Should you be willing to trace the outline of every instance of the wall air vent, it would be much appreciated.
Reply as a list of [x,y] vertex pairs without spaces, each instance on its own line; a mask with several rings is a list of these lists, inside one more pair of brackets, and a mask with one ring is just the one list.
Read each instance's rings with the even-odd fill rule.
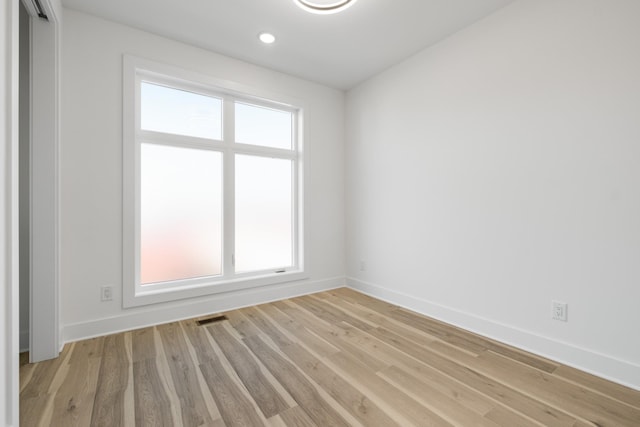
[[205,325],[219,322],[223,321],[228,320],[226,316],[224,315],[219,315],[221,316],[216,316],[198,320],[196,322],[198,326],[202,326]]

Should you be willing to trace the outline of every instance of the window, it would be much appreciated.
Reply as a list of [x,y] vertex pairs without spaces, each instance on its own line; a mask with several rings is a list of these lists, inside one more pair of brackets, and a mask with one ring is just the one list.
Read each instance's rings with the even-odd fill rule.
[[303,278],[302,186],[301,113],[299,108],[213,83],[202,77],[131,57],[125,57],[124,110],[124,180],[123,293],[125,306],[134,306],[295,280]]

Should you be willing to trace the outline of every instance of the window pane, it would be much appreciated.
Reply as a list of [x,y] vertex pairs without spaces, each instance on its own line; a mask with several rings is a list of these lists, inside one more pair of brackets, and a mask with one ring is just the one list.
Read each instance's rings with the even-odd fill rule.
[[292,160],[268,158],[245,155],[235,155],[236,188],[235,199],[235,220],[236,224],[235,239],[235,267],[237,272],[245,272],[292,266],[293,240],[292,236],[293,222],[292,197]]
[[221,99],[149,83],[141,82],[141,129],[189,136],[221,140],[222,103]]
[[222,234],[222,153],[204,150],[148,144],[141,145],[141,284],[217,275],[221,274]]
[[292,113],[285,111],[277,110],[235,102],[235,132],[236,142],[285,149],[292,149]]

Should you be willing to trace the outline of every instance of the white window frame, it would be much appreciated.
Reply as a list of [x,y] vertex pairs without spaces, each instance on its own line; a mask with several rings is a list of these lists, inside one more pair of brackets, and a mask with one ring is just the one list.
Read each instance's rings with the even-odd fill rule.
[[[304,149],[303,109],[298,101],[218,79],[124,54],[123,64],[123,308],[132,307],[283,283],[302,280],[308,278],[304,268]],[[140,277],[140,146],[146,142],[164,145],[205,149],[223,153],[223,242],[222,275],[171,281],[162,283],[141,285]],[[293,202],[293,265],[275,269],[244,273],[234,273],[233,263],[235,219],[234,154],[244,154],[292,160],[294,165],[292,198]],[[140,129],[140,88],[141,81],[157,84],[223,99],[222,140],[173,135]],[[292,150],[236,143],[234,132],[234,101],[292,112],[294,120],[294,145]]]

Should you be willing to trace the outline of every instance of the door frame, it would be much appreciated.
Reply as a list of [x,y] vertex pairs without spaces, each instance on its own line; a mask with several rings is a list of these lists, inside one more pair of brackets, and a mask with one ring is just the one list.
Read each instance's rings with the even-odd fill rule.
[[0,3],[0,48],[2,64],[0,68],[0,133],[2,137],[2,144],[0,148],[0,164],[2,168],[0,175],[0,274],[3,285],[0,289],[0,306],[3,312],[0,318],[0,380],[0,422],[8,426],[19,426],[19,372],[18,368],[19,336],[18,304],[19,280],[19,249],[18,232],[19,228],[18,205],[18,147],[19,112],[18,105],[19,95],[18,91],[19,71],[18,67],[19,39],[19,0],[9,0]]
[[[36,10],[31,0],[22,0],[30,15],[30,200],[30,281],[29,346],[30,363],[58,357],[61,347],[59,321],[59,209],[58,203],[59,183],[58,165],[59,160],[59,75],[61,6],[51,0],[39,0],[42,10]],[[39,16],[42,11],[46,15],[46,19]]]

